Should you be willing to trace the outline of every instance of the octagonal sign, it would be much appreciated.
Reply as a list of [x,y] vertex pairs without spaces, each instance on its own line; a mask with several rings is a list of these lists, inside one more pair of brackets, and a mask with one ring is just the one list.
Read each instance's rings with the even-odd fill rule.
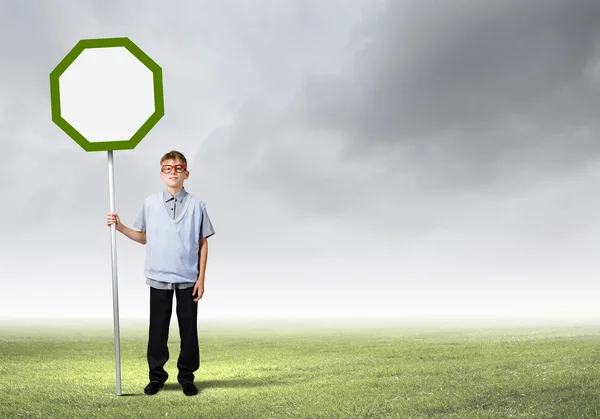
[[162,69],[147,55],[128,38],[81,39],[50,74],[52,120],[82,147],[87,151],[99,151],[133,149],[164,115],[164,105],[162,75]]

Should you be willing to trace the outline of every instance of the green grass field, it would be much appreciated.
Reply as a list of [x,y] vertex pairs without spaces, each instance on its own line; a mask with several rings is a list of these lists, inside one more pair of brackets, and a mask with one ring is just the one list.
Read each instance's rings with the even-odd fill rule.
[[145,326],[121,324],[122,396],[116,396],[114,353],[112,325],[110,321],[102,326],[30,326],[3,324],[0,328],[0,411],[1,418],[104,418],[108,417],[171,418],[540,418],[600,418],[600,327],[537,326],[514,329],[477,327],[449,328],[426,326],[359,326],[294,325],[253,327],[224,325],[199,327],[201,363],[196,382],[201,391],[197,396],[185,397],[176,381],[176,360],[179,345],[177,328],[172,325],[170,339],[171,360],[166,365],[171,378],[156,396],[144,396],[143,389],[148,382],[145,356],[146,332]]

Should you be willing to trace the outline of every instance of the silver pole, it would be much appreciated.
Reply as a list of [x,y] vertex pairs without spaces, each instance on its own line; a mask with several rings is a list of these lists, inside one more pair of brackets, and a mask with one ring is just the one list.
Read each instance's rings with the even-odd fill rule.
[[[120,356],[120,344],[119,323],[118,288],[117,269],[116,246],[116,223],[111,225],[111,251],[112,273],[113,312],[114,326],[114,337],[116,368],[116,394],[121,397],[121,379]],[[115,212],[115,200],[114,177],[113,150],[108,150],[108,164],[110,213]]]

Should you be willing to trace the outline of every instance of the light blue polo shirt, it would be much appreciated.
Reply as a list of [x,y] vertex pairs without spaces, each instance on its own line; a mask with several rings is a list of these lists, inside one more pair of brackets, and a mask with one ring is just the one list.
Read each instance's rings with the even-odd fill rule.
[[[177,219],[181,213],[181,211],[190,199],[195,200],[196,198],[187,193],[186,189],[182,189],[177,195],[173,196],[165,189],[162,193],[162,200],[164,204],[164,208],[173,220]],[[207,212],[206,207],[202,201],[202,211],[200,231],[198,240],[212,236],[215,232]],[[193,287],[195,284],[185,283],[171,283],[159,281],[146,277],[146,284],[157,289],[180,289]],[[144,204],[133,225],[138,231],[146,232],[146,209]],[[190,216],[191,212],[183,215]]]

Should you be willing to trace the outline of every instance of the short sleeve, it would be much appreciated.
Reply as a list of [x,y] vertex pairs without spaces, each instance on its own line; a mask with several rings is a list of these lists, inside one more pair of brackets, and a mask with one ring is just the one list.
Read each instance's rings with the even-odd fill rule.
[[145,232],[146,232],[146,224],[144,206],[143,206],[141,210],[138,214],[133,224],[133,227],[140,231]]
[[215,232],[207,211],[205,207],[202,210],[202,222],[200,232],[200,239],[207,238],[215,234]]

